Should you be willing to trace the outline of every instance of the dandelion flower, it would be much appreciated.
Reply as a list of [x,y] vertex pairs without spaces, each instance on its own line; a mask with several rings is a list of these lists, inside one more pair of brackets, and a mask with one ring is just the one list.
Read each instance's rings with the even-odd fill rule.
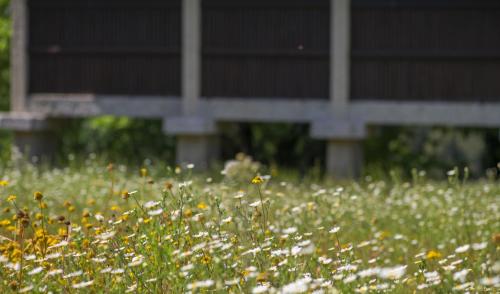
[[251,183],[252,181],[252,184],[258,184],[256,185],[263,183],[264,180],[263,179],[261,176],[256,176],[252,179]]
[[438,259],[442,256],[440,252],[433,250],[431,250],[427,253],[426,258],[426,259],[430,260],[434,259]]

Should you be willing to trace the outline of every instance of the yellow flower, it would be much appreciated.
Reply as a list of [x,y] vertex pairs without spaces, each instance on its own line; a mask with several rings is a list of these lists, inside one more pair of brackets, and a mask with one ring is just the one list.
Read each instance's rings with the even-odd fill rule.
[[268,279],[268,275],[269,277],[268,273],[264,272],[262,272],[258,274],[256,278],[256,281],[262,283],[262,282],[266,282]]
[[17,197],[14,195],[10,195],[7,197],[7,201],[10,202],[14,202],[15,201]]
[[90,241],[88,239],[84,239],[82,242],[82,247],[84,248],[88,248],[90,245]]
[[251,183],[252,181],[252,184],[259,184],[263,183],[263,180],[261,176],[256,176],[252,179]]
[[204,264],[209,264],[211,261],[211,257],[209,255],[205,254],[201,257],[201,263]]
[[0,186],[2,187],[4,187],[10,184],[9,183],[7,180],[0,180]]
[[40,192],[38,191],[34,193],[34,199],[37,201],[41,201],[43,197],[43,194]]
[[125,200],[129,198],[130,197],[130,193],[126,190],[122,191],[121,195],[122,199],[126,199]]
[[431,250],[427,253],[426,258],[426,259],[430,260],[433,259],[438,259],[442,256],[440,252],[433,250]]
[[188,209],[185,210],[183,214],[185,218],[186,217],[188,218],[192,216],[192,210],[188,208]]
[[203,203],[205,202],[201,202],[197,205],[198,209],[204,210],[208,208],[207,204]]
[[140,171],[142,177],[146,177],[147,175],[147,169],[145,168],[141,168]]
[[67,237],[68,233],[66,228],[59,228],[58,231],[58,235],[62,237]]
[[7,219],[3,219],[5,220],[1,220],[0,223],[0,227],[5,226],[7,226],[11,224],[11,221]]

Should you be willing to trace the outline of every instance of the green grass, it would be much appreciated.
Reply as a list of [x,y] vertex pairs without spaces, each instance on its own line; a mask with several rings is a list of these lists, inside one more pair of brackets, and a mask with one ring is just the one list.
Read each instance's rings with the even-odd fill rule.
[[[201,292],[252,292],[321,291],[325,293],[378,292],[412,293],[418,289],[425,293],[447,293],[453,291],[498,292],[500,265],[498,251],[500,243],[500,185],[493,180],[464,183],[456,172],[445,182],[432,182],[421,173],[409,181],[396,180],[379,181],[366,178],[357,182],[336,182],[279,178],[279,172],[259,184],[250,183],[258,166],[238,160],[224,176],[217,173],[210,175],[192,175],[190,168],[177,169],[159,164],[148,165],[143,170],[117,165],[112,167],[93,159],[63,168],[37,168],[25,163],[12,163],[0,168],[0,178],[5,186],[0,188],[1,225],[0,232],[0,293],[29,288],[33,292],[93,292],[97,293],[150,292],[162,293]],[[37,190],[44,195],[40,203],[32,197]],[[7,201],[8,195],[17,195],[16,201]]]

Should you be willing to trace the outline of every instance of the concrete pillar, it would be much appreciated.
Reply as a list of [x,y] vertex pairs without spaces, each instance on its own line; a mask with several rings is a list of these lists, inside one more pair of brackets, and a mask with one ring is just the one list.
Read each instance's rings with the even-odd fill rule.
[[362,146],[361,141],[365,134],[365,126],[362,120],[351,116],[349,104],[350,94],[350,30],[351,0],[330,0],[330,94],[331,116],[326,118],[320,118],[313,123],[311,132],[313,137],[327,140],[326,169],[329,174],[336,178],[340,179],[353,178],[359,176],[363,162],[362,155]]
[[24,111],[28,92],[28,56],[27,52],[28,34],[28,12],[26,0],[11,0],[12,18],[12,30],[10,67],[11,75],[11,106],[13,111]]
[[183,114],[189,116],[198,114],[199,110],[199,102],[201,94],[201,8],[201,0],[182,0],[182,96]]
[[343,119],[348,116],[348,112],[350,81],[350,0],[330,0],[331,9],[330,14],[330,99],[334,116],[336,120]]
[[13,149],[12,152],[13,158],[19,157],[19,155],[34,163],[39,162],[49,162],[54,160],[57,148],[59,144],[55,133],[49,130],[41,131],[32,130],[34,131],[14,131]]
[[13,131],[14,138],[13,143],[13,157],[16,158],[19,154],[31,160],[36,156],[39,161],[44,159],[49,160],[53,159],[58,145],[58,140],[55,131],[58,125],[64,125],[59,121],[49,119],[42,114],[25,112],[9,112],[7,113],[0,113],[0,129],[4,129]]
[[350,179],[360,176],[363,163],[363,153],[361,141],[357,140],[329,140],[327,143],[327,150],[326,167],[327,173],[337,179]]
[[184,165],[190,163],[194,164],[196,169],[201,170],[206,170],[218,157],[215,123],[201,107],[201,5],[201,0],[182,0],[182,113],[177,117],[169,118],[164,120],[164,128],[165,133],[177,136],[177,141],[176,160],[178,164]]
[[354,178],[360,175],[363,163],[362,141],[366,136],[366,126],[363,120],[354,120],[318,120],[312,123],[310,132],[312,137],[318,139],[322,139],[327,141],[326,156],[326,169],[328,174],[338,179]]
[[177,137],[176,154],[176,160],[178,165],[194,164],[196,170],[207,170],[214,162],[218,160],[218,144],[216,136],[206,135],[180,135]]

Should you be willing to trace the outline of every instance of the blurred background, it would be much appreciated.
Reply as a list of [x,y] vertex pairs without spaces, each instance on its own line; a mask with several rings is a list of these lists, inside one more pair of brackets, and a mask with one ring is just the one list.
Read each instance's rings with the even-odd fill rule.
[[[498,129],[472,129],[429,127],[384,127],[369,128],[369,135],[363,146],[365,165],[364,172],[381,175],[390,169],[407,174],[414,168],[427,170],[429,175],[437,178],[445,176],[444,171],[456,166],[469,166],[474,177],[484,176],[487,169],[494,167],[500,160],[500,134]],[[141,165],[144,159],[165,161],[173,164],[175,160],[175,144],[173,139],[162,132],[160,120],[145,120],[108,116],[68,121],[67,127],[58,135],[61,141],[58,160],[62,163],[67,160],[68,154],[83,158],[93,153],[107,161],[121,162]],[[221,126],[220,136],[222,140],[220,155],[222,160],[233,158],[236,153],[242,151],[269,166],[297,169],[299,174],[304,175],[310,172],[321,174],[325,153],[325,143],[309,138],[307,125],[293,124],[273,124],[229,123]],[[0,0],[0,111],[7,111],[9,107],[9,43],[11,31],[9,5],[9,0]],[[11,136],[8,131],[0,131],[0,158],[5,161],[10,155],[10,144]]]

